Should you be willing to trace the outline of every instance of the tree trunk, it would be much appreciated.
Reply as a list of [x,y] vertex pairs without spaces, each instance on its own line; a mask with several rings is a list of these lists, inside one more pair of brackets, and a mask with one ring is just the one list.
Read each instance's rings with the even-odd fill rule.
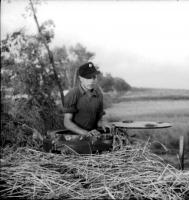
[[77,85],[78,81],[78,70],[76,69],[74,73],[73,83],[73,87],[75,87]]
[[32,0],[29,0],[30,2],[31,7],[34,19],[37,26],[38,31],[41,37],[46,49],[47,49],[48,54],[50,63],[51,63],[53,70],[56,82],[58,86],[60,92],[62,105],[64,108],[64,98],[63,89],[61,85],[61,83],[58,77],[57,70],[56,72],[56,67],[54,62],[54,58],[52,53],[49,47],[47,42],[46,41],[46,40],[41,32],[41,31],[38,21],[35,11]]

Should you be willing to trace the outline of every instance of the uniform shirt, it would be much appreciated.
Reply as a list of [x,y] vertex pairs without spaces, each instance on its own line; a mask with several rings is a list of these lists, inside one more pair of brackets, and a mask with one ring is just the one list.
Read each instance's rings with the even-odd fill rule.
[[89,131],[97,128],[97,123],[104,113],[105,113],[103,109],[103,97],[102,93],[98,87],[95,88],[90,91],[85,91],[80,85],[77,87],[73,88],[69,91],[65,97],[64,107],[63,112],[66,113],[73,113],[73,117],[72,121],[80,127]]

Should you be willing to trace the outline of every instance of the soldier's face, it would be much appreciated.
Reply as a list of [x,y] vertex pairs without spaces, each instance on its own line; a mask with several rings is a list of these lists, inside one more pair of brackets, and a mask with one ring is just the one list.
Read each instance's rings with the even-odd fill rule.
[[81,84],[83,87],[83,88],[88,90],[93,89],[96,83],[96,79],[97,81],[96,76],[96,75],[90,79],[82,78],[84,77],[79,77],[80,79]]

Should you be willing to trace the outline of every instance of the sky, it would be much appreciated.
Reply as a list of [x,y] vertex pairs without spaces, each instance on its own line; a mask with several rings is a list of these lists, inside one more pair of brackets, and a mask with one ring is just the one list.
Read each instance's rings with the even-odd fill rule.
[[[51,18],[55,24],[55,37],[52,43],[53,46],[72,45],[79,43],[85,46],[87,50],[95,53],[95,57],[92,61],[99,66],[103,73],[110,73],[114,77],[119,77],[123,79],[132,86],[137,87],[160,88],[189,89],[189,1],[115,1],[111,0],[97,1],[83,1],[75,0],[69,1],[61,0],[49,0],[39,5],[37,15],[40,23]],[[1,9],[1,37],[3,38],[6,34],[24,27],[28,33],[34,33],[38,31],[32,17],[25,18],[21,15],[26,14],[25,8],[28,1],[24,0],[12,0],[11,3],[2,2]]]

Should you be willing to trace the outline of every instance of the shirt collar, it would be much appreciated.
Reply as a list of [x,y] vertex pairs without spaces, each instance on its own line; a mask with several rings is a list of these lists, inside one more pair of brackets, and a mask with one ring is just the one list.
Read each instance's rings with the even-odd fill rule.
[[98,89],[94,88],[90,91],[88,92],[82,88],[81,83],[79,86],[79,89],[82,95],[86,94],[87,93],[91,95],[92,96],[96,96],[97,98],[98,94],[97,90]]

